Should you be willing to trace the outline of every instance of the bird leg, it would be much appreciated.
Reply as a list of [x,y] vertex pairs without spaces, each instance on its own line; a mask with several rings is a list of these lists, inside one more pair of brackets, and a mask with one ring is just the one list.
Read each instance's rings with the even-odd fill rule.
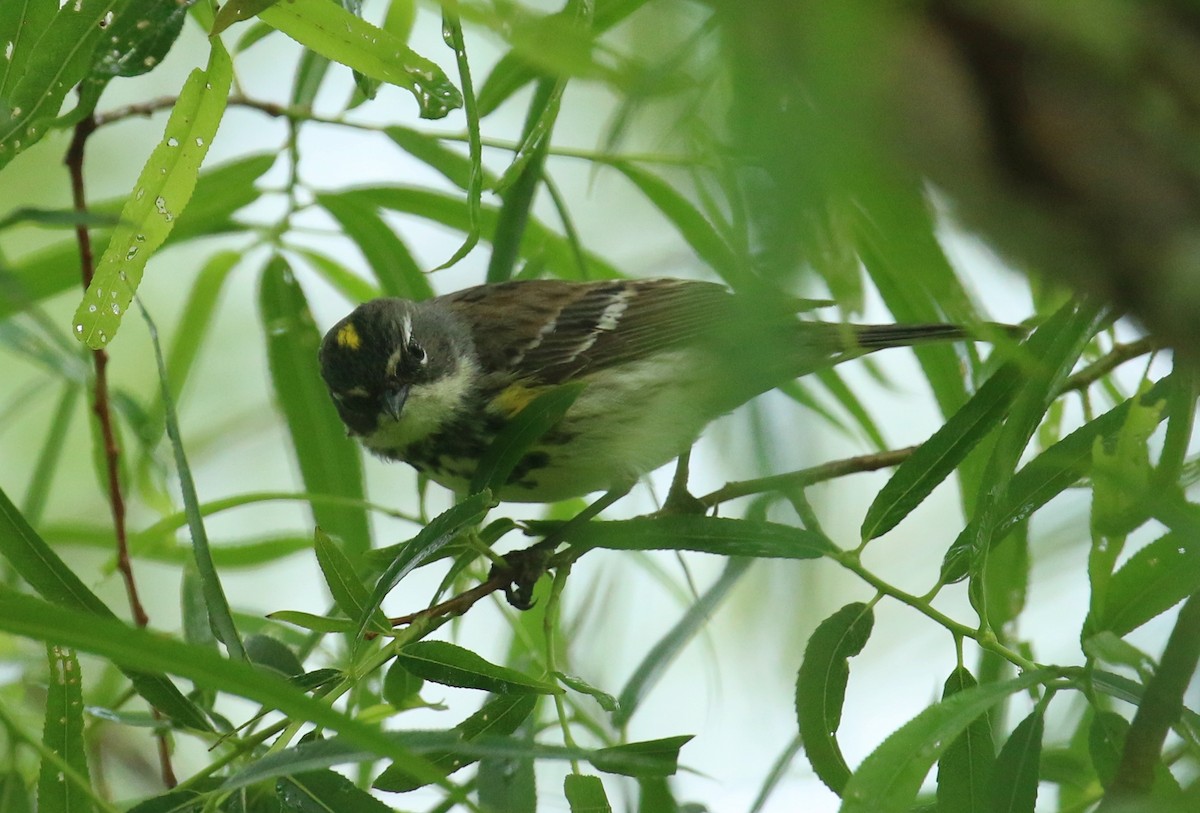
[[626,495],[632,489],[633,481],[613,488],[568,521],[558,526],[541,541],[531,546],[504,555],[502,564],[494,565],[489,574],[489,580],[499,577],[508,579],[504,592],[510,605],[523,611],[533,607],[533,592],[537,579],[550,568],[550,559],[559,545],[576,529],[592,519],[608,507]]

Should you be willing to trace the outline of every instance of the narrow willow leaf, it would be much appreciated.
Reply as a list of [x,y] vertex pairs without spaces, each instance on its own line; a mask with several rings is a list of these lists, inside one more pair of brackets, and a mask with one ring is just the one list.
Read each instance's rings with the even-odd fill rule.
[[205,340],[216,310],[217,301],[227,280],[241,258],[241,253],[232,251],[222,251],[212,256],[198,274],[177,324],[173,342],[167,356],[167,366],[169,389],[173,397],[178,400],[196,359]]
[[201,647],[195,647],[151,631],[133,628],[112,618],[105,618],[77,610],[57,606],[0,586],[0,630],[38,640],[54,642],[109,659],[125,668],[166,672],[194,681],[199,685],[244,697],[299,720],[306,720],[339,732],[346,742],[366,753],[399,761],[417,775],[437,781],[441,776],[433,766],[400,743],[374,727],[339,712],[326,703],[310,697],[281,677],[258,669],[244,662],[232,661]]
[[[1004,508],[1000,510],[996,528],[996,538],[1004,538],[1018,522],[1023,521],[1053,498],[1085,476],[1090,469],[1094,442],[1098,438],[1111,436],[1122,426],[1129,411],[1136,404],[1150,404],[1162,398],[1168,391],[1169,379],[1162,379],[1143,394],[1127,400],[1105,413],[1088,422],[1038,455],[1013,476],[1006,498]],[[951,552],[962,550],[974,532],[972,523],[961,533],[951,548]]]
[[1001,683],[985,684],[962,692],[926,709],[889,737],[858,766],[845,787],[840,813],[908,813],[929,770],[944,751],[972,722],[1006,697],[1054,678],[1053,672],[1038,669]]
[[1024,523],[1011,529],[992,549],[984,576],[986,587],[985,591],[987,620],[992,628],[998,630],[1019,617],[1025,606],[1030,576],[1030,559],[1028,525]]
[[[459,195],[451,195],[423,188],[392,186],[360,188],[342,194],[364,196],[383,208],[424,218],[464,233],[471,229],[470,217],[467,206]],[[577,262],[573,247],[567,239],[531,216],[524,228],[524,236],[517,248],[519,256],[529,261],[541,261],[551,275],[564,278],[575,278]],[[493,206],[483,206],[480,211],[480,239],[492,243],[506,235],[507,226],[501,227],[500,210]],[[596,255],[588,253],[586,257],[589,278],[616,278],[622,276],[618,269]]]
[[424,680],[414,675],[398,663],[393,662],[387,670],[385,674],[381,690],[382,698],[398,709],[408,708],[414,701],[419,702],[419,693],[424,684]]
[[348,12],[339,5],[320,0],[289,0],[289,2],[274,4],[257,13],[260,19],[319,54],[350,67],[371,78],[407,89],[415,96],[422,118],[438,120],[462,105],[462,96],[438,66],[412,51],[404,41]]
[[[319,371],[317,353],[321,338],[308,307],[304,294],[286,261],[275,255],[264,269],[260,285],[259,305],[264,327],[271,378],[277,401],[283,413],[307,491],[361,501],[364,493],[361,459],[355,445],[347,438]],[[332,504],[314,501],[311,509],[317,525],[342,538],[352,562],[369,548],[369,530],[365,511],[361,506]]]
[[64,777],[62,768],[56,763],[43,759],[38,782],[38,808],[41,813],[83,813],[94,809],[90,798],[83,788],[78,787],[76,781],[89,782],[89,772],[85,748],[81,674],[77,656],[70,649],[48,645],[49,672],[42,744],[74,773],[75,777]]
[[230,0],[221,6],[215,17],[210,35],[214,37],[222,33],[231,26],[251,18],[281,0]]
[[534,679],[516,670],[494,664],[465,648],[442,641],[422,641],[403,647],[397,655],[397,662],[411,673],[431,682],[463,688],[479,689],[499,694],[561,694],[565,691],[557,685]]
[[246,655],[224,591],[211,556],[211,552],[193,477],[187,460],[173,399],[169,390],[168,377],[156,328],[147,311],[142,307],[142,313],[148,327],[159,377],[165,427],[172,449],[194,555],[197,573],[200,579],[214,631],[227,648],[231,657],[245,660]]
[[887,444],[881,432],[865,406],[851,388],[847,386],[834,368],[815,371],[814,376],[855,421],[869,440],[879,451],[887,450]]
[[805,751],[816,775],[833,791],[841,795],[851,775],[835,736],[840,723],[849,672],[848,660],[861,652],[868,640],[873,626],[873,610],[863,603],[851,603],[840,609],[820,624],[809,639],[796,682],[795,706],[799,728]]
[[616,712],[619,708],[619,703],[616,698],[576,676],[568,675],[559,671],[553,671],[553,676],[569,689],[592,697],[607,712]]
[[828,538],[818,532],[768,522],[682,515],[653,517],[614,521],[592,521],[572,531],[568,540],[572,546],[621,550],[688,550],[727,556],[741,556],[761,558],[809,559],[836,554],[838,550]]
[[428,279],[405,245],[380,216],[377,208],[361,195],[347,195],[330,193],[317,195],[316,200],[339,224],[344,232],[359,248],[379,283],[384,294],[414,300],[424,300],[433,296],[433,290]]
[[536,443],[560,421],[585,388],[587,382],[574,382],[556,386],[538,393],[512,416],[480,457],[469,487],[470,493],[475,494],[487,489],[498,491],[511,483],[510,478],[518,485],[521,478],[520,464]]
[[[453,729],[465,743],[485,736],[498,737],[513,734],[533,712],[539,695],[531,694],[499,695],[489,700],[481,709]],[[406,792],[427,784],[416,779],[400,766],[391,765],[382,772],[373,785],[377,789],[393,792]],[[476,761],[471,757],[447,750],[440,752],[431,752],[426,755],[429,760],[444,770],[447,775]]]
[[564,780],[563,792],[569,806],[570,813],[612,813],[612,808],[607,798],[602,781],[599,777],[572,773],[567,775]]
[[[370,594],[368,589],[356,572],[355,566],[333,539],[318,528],[315,533],[314,546],[318,563],[335,602],[348,619],[355,620],[368,613]],[[377,610],[372,625],[379,629],[387,629],[386,621]]]
[[1104,319],[1101,309],[1088,303],[1068,302],[1033,333],[1023,345],[1020,357],[1004,366],[1020,364],[1021,375],[1009,415],[996,437],[996,442],[984,471],[971,525],[972,534],[964,540],[965,547],[961,549],[952,546],[943,560],[942,577],[947,581],[959,580],[981,561],[997,538],[996,534],[1004,509],[1008,489],[1020,458],[1052,400],[1057,396],[1063,382]]
[[115,335],[139,285],[148,259],[164,242],[174,227],[176,218],[188,205],[196,185],[200,166],[212,142],[224,112],[232,75],[231,60],[220,41],[213,40],[209,63],[205,71],[194,70],[187,79],[168,120],[162,140],[151,153],[121,213],[121,222],[114,230],[104,253],[97,264],[95,274],[75,314],[74,323],[77,337],[94,349],[104,347]]
[[[863,264],[891,313],[901,322],[919,323],[949,321],[970,325],[980,321],[976,311],[945,253],[937,232],[938,227],[925,190],[905,180],[886,181],[881,184],[870,184],[870,191],[852,196],[848,205],[841,202],[837,214],[846,221]],[[968,401],[968,392],[960,370],[961,358],[958,350],[950,345],[916,347],[913,351],[929,383],[942,415],[948,419]],[[966,486],[974,486],[973,476],[966,479]],[[975,355],[968,350],[967,358],[973,359]]]
[[11,74],[5,77],[7,92],[0,100],[6,114],[0,122],[0,170],[22,151],[38,141],[50,128],[68,93],[91,69],[100,40],[114,15],[124,4],[118,0],[82,0],[54,10],[52,18],[47,21],[45,10],[6,0],[3,21],[6,27],[30,23],[29,35],[6,41],[5,51],[12,47],[12,58],[22,70],[19,75]]
[[354,621],[350,619],[315,615],[300,611],[282,610],[267,614],[269,619],[286,623],[316,632],[327,633],[352,633],[355,629]]
[[6,43],[6,58],[0,62],[0,102],[7,103],[13,88],[25,73],[26,67],[35,50],[34,46],[54,20],[59,5],[49,0],[10,0],[0,5],[0,42]]
[[339,261],[321,253],[301,248],[297,253],[302,256],[310,267],[341,293],[344,298],[353,303],[362,303],[381,296],[382,292],[379,288],[351,271]]
[[1125,635],[1200,590],[1200,540],[1182,533],[1171,532],[1149,544],[1133,555],[1113,576],[1109,583],[1102,613],[1097,617],[1089,616],[1084,627],[1084,637],[1103,631],[1110,631],[1119,636]]
[[1032,713],[1019,723],[997,755],[993,771],[990,796],[989,813],[1034,813],[1037,796],[1039,776],[1039,767],[1044,729],[1044,707],[1040,704]]
[[638,792],[637,813],[678,813],[680,807],[673,794],[669,783],[665,777],[653,777],[638,779]]
[[682,651],[704,627],[716,609],[748,570],[754,560],[735,556],[728,561],[721,575],[652,648],[634,670],[620,693],[613,718],[613,726],[623,728],[642,702]]
[[18,770],[8,770],[0,773],[0,809],[8,813],[33,813],[33,806],[25,784],[25,779]]
[[744,263],[721,237],[720,233],[690,201],[663,179],[639,167],[624,161],[614,161],[609,165],[625,176],[662,214],[675,228],[700,259],[705,263],[723,280],[733,288],[743,288],[748,284],[748,275]]
[[[500,757],[486,756],[480,760],[475,776],[475,786],[480,809],[510,813],[537,813],[537,793],[533,759],[529,757]],[[528,729],[517,734],[522,741],[532,742],[532,731]]]
[[1140,649],[1124,640],[1111,631],[1106,631],[1081,639],[1082,649],[1089,657],[1101,662],[1130,668],[1144,681],[1152,675],[1156,665],[1151,657]]
[[[1148,491],[1152,470],[1148,443],[1151,436],[1165,417],[1166,398],[1159,401],[1149,402],[1143,399],[1132,399],[1122,427],[1112,437],[1095,440],[1091,476],[1093,492],[1091,523],[1096,533],[1108,537],[1122,536],[1132,531],[1147,519]],[[1109,575],[1118,551],[1110,547],[1110,557],[1104,557],[1105,576]]]
[[861,534],[864,540],[874,539],[888,532],[925,500],[933,490],[955,470],[971,450],[1002,422],[1008,409],[1019,390],[1021,371],[1016,362],[1010,362],[999,369],[985,382],[963,407],[956,412],[906,460],[899,466],[872,502],[862,523]]
[[556,119],[558,107],[556,103],[561,96],[562,86],[552,78],[547,77],[538,82],[529,104],[518,153],[493,188],[501,194],[502,202],[492,230],[492,250],[486,274],[486,281],[492,283],[505,281],[513,277],[517,259],[520,255],[529,231],[533,201],[540,185],[548,147],[548,140],[532,141],[530,131],[541,123],[543,136],[548,136],[548,129]]
[[361,637],[370,621],[371,615],[380,605],[389,592],[410,572],[431,559],[465,527],[477,524],[486,514],[492,504],[491,492],[484,492],[465,499],[431,521],[414,537],[388,565],[374,587],[364,613],[358,620],[357,637]]
[[[512,49],[496,63],[479,94],[480,115],[485,116],[492,112],[529,82],[545,76],[546,72],[530,62],[529,56]],[[598,35],[616,25],[647,2],[647,0],[599,0],[595,4],[591,28],[593,34]]]
[[1106,789],[1110,786],[1117,770],[1129,727],[1128,721],[1115,712],[1101,710],[1094,713],[1088,732],[1089,753],[1098,779]]
[[278,779],[276,783],[276,794],[285,811],[293,813],[393,813],[393,810],[340,774],[327,770],[323,771],[301,773]]
[[[447,147],[433,134],[401,126],[389,126],[384,131],[385,135],[411,156],[424,163],[439,173],[456,186],[464,191],[470,186],[473,170],[473,163],[471,158]],[[495,176],[483,170],[483,185],[488,188],[494,186]]]
[[71,122],[77,121],[93,110],[104,89],[113,78],[139,76],[156,68],[164,59],[181,32],[191,2],[164,3],[159,0],[128,0],[104,29],[104,35],[89,72],[80,87],[78,104],[67,119]]
[[[995,754],[989,717],[984,713],[975,720],[948,746],[938,762],[937,783],[937,813],[985,813],[989,799],[988,786],[995,761]],[[977,682],[968,670],[960,666],[951,673],[944,685],[943,700],[977,686]]]
[[[23,579],[49,602],[75,611],[84,618],[110,619],[117,624],[115,615],[73,572],[29,525],[4,492],[0,489],[0,552]],[[151,704],[180,725],[208,732],[212,728],[201,711],[189,700],[164,675],[133,671],[126,671],[136,690]],[[85,628],[89,622],[85,620],[81,623]]]
[[630,743],[604,748],[594,752],[589,761],[594,767],[606,773],[611,773],[638,778],[673,776],[677,769],[680,749],[693,738],[690,734],[654,740]]

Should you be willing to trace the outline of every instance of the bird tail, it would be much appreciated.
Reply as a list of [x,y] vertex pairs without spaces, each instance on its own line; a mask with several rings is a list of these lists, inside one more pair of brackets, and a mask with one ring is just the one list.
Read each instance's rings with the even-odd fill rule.
[[821,343],[830,351],[855,355],[881,349],[926,343],[964,340],[993,341],[1001,338],[1022,339],[1028,331],[1024,327],[995,323],[982,323],[969,329],[958,325],[937,323],[920,324],[850,325],[831,323],[808,323],[804,326],[814,325],[821,334]]

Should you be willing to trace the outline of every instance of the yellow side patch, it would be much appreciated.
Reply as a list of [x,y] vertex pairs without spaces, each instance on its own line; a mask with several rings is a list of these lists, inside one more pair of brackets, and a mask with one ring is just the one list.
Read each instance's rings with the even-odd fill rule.
[[501,412],[511,418],[520,412],[526,407],[538,396],[547,390],[546,386],[534,387],[528,387],[519,383],[515,383],[504,389],[499,395],[494,398],[489,406],[493,410]]
[[361,337],[352,323],[346,323],[336,332],[335,341],[339,347],[354,350],[359,349],[362,343]]

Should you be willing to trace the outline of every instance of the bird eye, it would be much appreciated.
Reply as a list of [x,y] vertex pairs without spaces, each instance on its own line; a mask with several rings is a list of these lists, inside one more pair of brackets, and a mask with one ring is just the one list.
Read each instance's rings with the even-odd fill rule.
[[423,363],[426,361],[426,354],[422,347],[415,342],[410,342],[407,348],[407,353],[410,358],[418,362]]

